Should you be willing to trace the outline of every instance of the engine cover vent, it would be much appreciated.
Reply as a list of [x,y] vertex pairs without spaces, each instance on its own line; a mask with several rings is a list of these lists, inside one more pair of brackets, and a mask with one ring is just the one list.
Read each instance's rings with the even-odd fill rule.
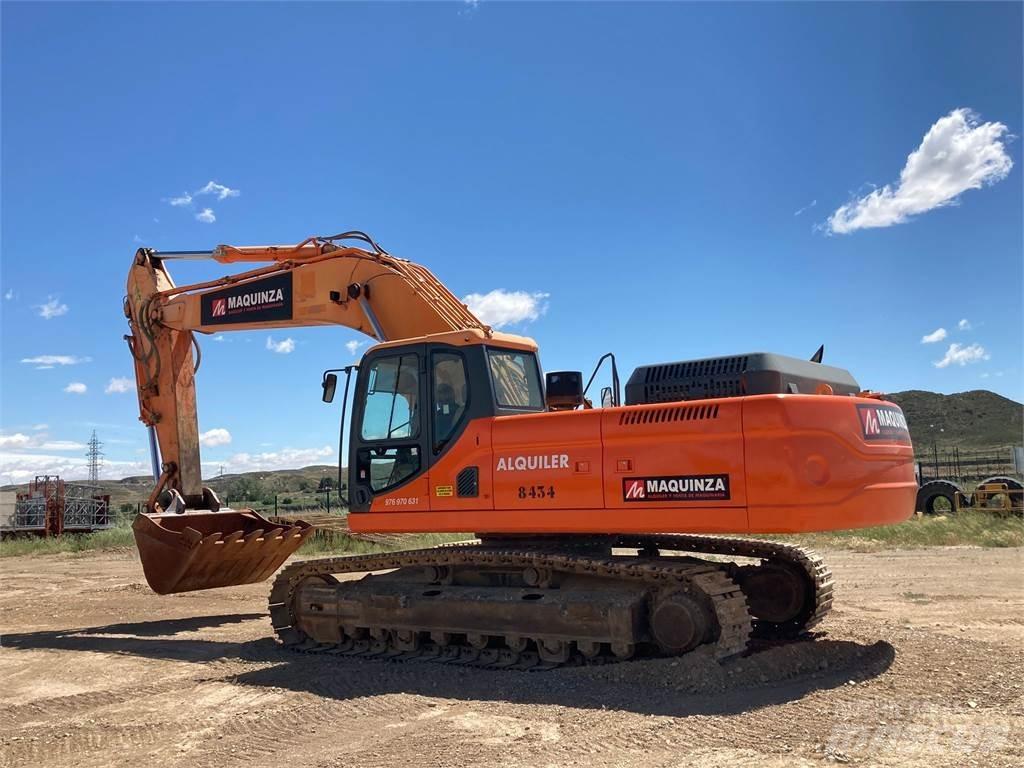
[[860,386],[847,370],[809,361],[770,353],[749,353],[741,355],[641,366],[634,371],[625,387],[625,404],[630,405],[732,397],[760,394],[814,394],[822,384],[828,384],[835,395],[852,395],[860,392]]
[[647,424],[709,419],[718,418],[719,406],[716,404],[703,406],[682,406],[665,408],[649,409],[638,411],[624,411],[620,416],[619,425]]

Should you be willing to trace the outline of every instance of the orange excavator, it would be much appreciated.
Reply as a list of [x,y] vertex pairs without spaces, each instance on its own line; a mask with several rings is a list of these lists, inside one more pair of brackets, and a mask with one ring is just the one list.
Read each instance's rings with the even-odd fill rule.
[[[425,659],[490,667],[531,668],[689,652],[704,644],[720,660],[744,652],[751,640],[798,638],[822,620],[832,604],[832,577],[818,555],[800,547],[736,534],[806,532],[890,524],[910,517],[917,493],[909,432],[899,407],[860,387],[847,371],[822,364],[820,349],[810,361],[762,353],[641,366],[630,376],[623,399],[614,356],[602,358],[585,388],[580,371],[541,372],[534,340],[491,330],[424,267],[390,255],[363,232],[347,232],[286,246],[218,247],[211,251],[137,251],[128,279],[125,311],[138,386],[140,418],[150,429],[156,487],[133,527],[146,579],[161,594],[249,583],[278,574],[270,593],[270,618],[282,643],[302,650],[394,659]],[[355,532],[475,532],[473,541],[417,550],[305,560],[280,568],[313,531],[307,524],[277,525],[248,509],[229,509],[202,483],[195,384],[200,357],[196,334],[334,324],[358,330],[376,340],[357,365],[324,372],[323,400],[330,403],[343,373],[342,432],[351,399],[347,446],[349,526]],[[261,263],[257,268],[208,282],[176,287],[165,266],[176,258]],[[611,359],[610,383],[595,408],[586,394],[606,358]]]

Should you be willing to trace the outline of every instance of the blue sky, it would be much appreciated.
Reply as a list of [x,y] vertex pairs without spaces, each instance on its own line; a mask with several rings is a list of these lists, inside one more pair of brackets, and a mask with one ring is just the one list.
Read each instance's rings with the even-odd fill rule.
[[[121,304],[127,267],[139,243],[165,250],[279,242],[358,227],[371,233],[391,252],[427,265],[460,296],[498,291],[487,306],[514,320],[505,327],[538,339],[545,369],[590,369],[601,353],[616,351],[624,377],[638,364],[756,350],[808,356],[824,342],[827,361],[850,369],[863,386],[890,392],[914,387],[944,392],[986,388],[1022,400],[1021,4],[377,4],[4,4],[2,8],[2,203],[0,483],[45,470],[81,474],[83,444],[94,427],[106,445],[109,476],[145,472],[145,439],[132,386],[107,394],[112,380],[131,376]],[[353,360],[348,329],[312,329],[206,339],[199,381],[200,429],[211,434],[204,456],[212,471],[333,462],[338,412],[319,403],[320,371]],[[173,270],[178,283],[225,274],[226,267],[188,265]]]

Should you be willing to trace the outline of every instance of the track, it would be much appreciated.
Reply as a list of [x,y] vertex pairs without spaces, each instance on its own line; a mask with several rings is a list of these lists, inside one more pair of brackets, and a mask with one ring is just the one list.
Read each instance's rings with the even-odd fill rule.
[[[525,540],[495,538],[422,550],[322,559],[298,563],[281,570],[270,593],[270,612],[275,631],[284,646],[297,651],[402,661],[428,661],[474,667],[532,670],[548,669],[568,664],[605,663],[639,656],[683,654],[699,644],[712,643],[714,656],[722,660],[744,653],[751,638],[775,640],[797,637],[822,621],[832,603],[832,577],[819,556],[803,548],[769,541],[686,535],[622,535],[597,539],[557,537]],[[578,615],[581,627],[589,618],[622,612],[610,595],[617,590],[633,614],[642,613],[647,624],[634,628],[631,638],[618,640],[593,633],[572,636],[570,627],[555,627],[510,629],[509,619],[490,630],[461,631],[441,624],[457,621],[445,606],[416,613],[418,595],[440,595],[443,589],[421,591],[428,585],[451,588],[459,580],[456,574],[502,586],[483,586],[470,594],[476,606],[500,594],[508,599],[563,601],[556,615]],[[686,627],[693,613],[696,637],[678,642],[665,631],[681,621]],[[694,554],[760,559],[758,566],[702,560]],[[334,575],[392,571],[396,576],[338,582]],[[495,615],[505,617],[517,604],[495,600]],[[612,549],[636,549],[637,555],[614,555]],[[352,619],[352,605],[359,605],[360,620]],[[589,587],[591,599],[581,596]],[[514,581],[525,573],[525,583]],[[379,609],[384,602],[394,609]]]

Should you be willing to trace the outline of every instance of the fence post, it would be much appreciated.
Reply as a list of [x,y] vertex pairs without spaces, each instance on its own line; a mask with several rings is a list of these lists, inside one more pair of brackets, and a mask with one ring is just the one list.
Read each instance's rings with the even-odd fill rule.
[[274,512],[275,518],[278,514],[278,494],[275,493],[274,500]]

